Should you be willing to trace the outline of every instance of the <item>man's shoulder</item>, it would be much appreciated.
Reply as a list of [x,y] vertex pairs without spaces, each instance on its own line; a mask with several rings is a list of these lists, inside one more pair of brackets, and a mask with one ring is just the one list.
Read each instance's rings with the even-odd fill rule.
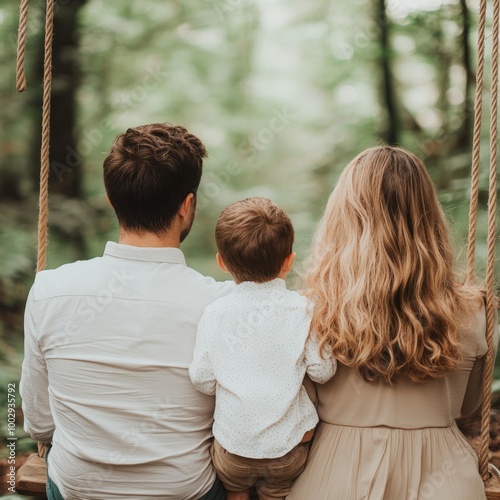
[[221,300],[233,291],[235,287],[234,281],[217,281],[213,278],[202,274],[189,266],[186,266],[184,271],[185,273],[185,278],[180,281],[179,286],[191,289],[193,293],[207,298],[207,303],[212,304],[216,301]]
[[102,256],[87,260],[82,260],[62,265],[56,269],[45,270],[37,272],[33,287],[35,296],[35,300],[42,300],[56,296],[69,294],[73,288],[84,281],[89,280],[93,276],[100,275],[99,270],[102,265]]
[[113,296],[120,297],[170,301],[174,298],[193,307],[203,309],[215,300],[231,292],[234,287],[233,282],[218,282],[212,278],[205,276],[191,268],[183,265],[173,266],[174,272],[160,270],[153,272],[149,269],[132,269],[118,260],[110,260],[105,256],[82,261],[78,261],[63,265],[55,269],[42,271],[37,274],[33,288],[33,297],[35,301],[64,296],[80,296],[105,294],[111,291]]

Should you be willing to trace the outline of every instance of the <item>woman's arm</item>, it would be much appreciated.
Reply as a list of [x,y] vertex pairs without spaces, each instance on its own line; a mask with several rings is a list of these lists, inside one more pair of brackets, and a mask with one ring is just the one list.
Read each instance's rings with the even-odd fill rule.
[[[485,335],[485,328],[482,328],[482,332],[480,338],[476,355],[476,360],[470,374],[461,410],[461,416],[464,417],[470,415],[480,406],[482,398],[483,373],[485,358],[487,350],[487,345]],[[495,360],[498,347],[498,317],[496,311],[493,320],[497,327],[496,329],[496,333],[493,338],[493,359]],[[484,326],[484,319],[481,325]]]

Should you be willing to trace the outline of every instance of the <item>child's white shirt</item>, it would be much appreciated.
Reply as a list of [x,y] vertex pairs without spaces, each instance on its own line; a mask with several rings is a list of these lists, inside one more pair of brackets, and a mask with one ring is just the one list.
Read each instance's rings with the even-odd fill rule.
[[214,302],[207,307],[199,323],[193,361],[188,371],[194,386],[203,393],[216,396],[213,435],[225,449],[234,454],[251,458],[276,458],[286,454],[301,441],[305,433],[318,423],[317,413],[302,384],[306,372],[313,381],[325,384],[336,372],[336,362],[333,358],[323,359],[320,354],[318,342],[309,337],[311,307],[307,299],[296,292],[288,290],[284,280],[278,278],[264,283],[244,282],[238,285],[232,293]]

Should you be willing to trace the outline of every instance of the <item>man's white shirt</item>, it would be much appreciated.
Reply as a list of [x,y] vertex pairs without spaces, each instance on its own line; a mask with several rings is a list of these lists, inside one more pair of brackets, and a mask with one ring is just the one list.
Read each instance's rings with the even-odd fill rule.
[[189,372],[194,385],[205,394],[217,394],[213,434],[223,447],[231,453],[250,458],[274,458],[283,456],[301,441],[305,433],[314,428],[318,421],[317,413],[302,384],[306,372],[314,382],[325,383],[336,372],[336,361],[331,358],[322,359],[317,341],[309,333],[311,318],[308,300],[296,292],[287,290],[284,280],[278,278],[264,283],[244,282],[238,285],[232,293],[216,301],[207,307],[199,323],[194,357]]
[[39,272],[29,295],[25,315],[25,357],[22,370],[21,387],[26,431],[39,441],[54,443],[49,458],[49,473],[66,500],[74,499],[145,498],[198,499],[209,490],[215,479],[209,455],[214,398],[196,392],[189,379],[188,368],[192,359],[197,325],[205,307],[234,289],[232,282],[218,283],[187,267],[181,250],[174,248],[140,248],[108,242],[103,257],[72,263],[53,270]]

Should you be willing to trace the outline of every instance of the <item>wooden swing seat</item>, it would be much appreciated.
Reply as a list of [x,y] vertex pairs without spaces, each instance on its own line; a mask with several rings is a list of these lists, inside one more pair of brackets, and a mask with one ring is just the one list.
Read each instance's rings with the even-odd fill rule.
[[487,500],[493,500],[500,499],[500,479],[497,475],[493,474],[485,482],[485,489]]
[[[47,498],[45,493],[46,483],[46,467],[45,460],[34,453],[29,456],[24,465],[18,469],[16,479],[16,491],[18,495],[34,496],[38,498]],[[500,478],[493,474],[485,483],[486,500],[500,500]]]
[[37,453],[32,453],[27,459],[25,463],[18,469],[16,476],[16,493],[19,495],[35,496],[39,498],[47,498],[46,493],[46,464],[44,458],[39,457]]
[[[46,491],[46,464],[45,459],[40,457],[37,453],[32,453],[27,459],[25,463],[21,466],[17,472],[16,479],[16,494],[23,496],[29,496],[47,500]],[[251,500],[258,500],[256,492],[254,488],[252,488],[251,495]],[[499,496],[490,498],[500,498],[500,486],[499,488]]]

